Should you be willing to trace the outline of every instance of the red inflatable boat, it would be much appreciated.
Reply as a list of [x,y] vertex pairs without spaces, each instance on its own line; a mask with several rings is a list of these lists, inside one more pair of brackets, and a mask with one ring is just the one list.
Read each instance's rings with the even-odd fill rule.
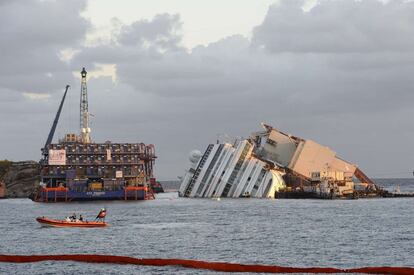
[[45,226],[58,227],[83,227],[87,228],[98,227],[104,227],[109,225],[105,222],[97,221],[99,222],[85,221],[74,221],[58,220],[50,219],[46,217],[42,216],[44,217],[37,217],[36,220],[41,224]]

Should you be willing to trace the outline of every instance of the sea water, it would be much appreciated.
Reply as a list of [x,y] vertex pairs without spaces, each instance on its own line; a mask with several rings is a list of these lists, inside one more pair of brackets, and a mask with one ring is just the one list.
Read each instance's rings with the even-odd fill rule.
[[[327,266],[342,268],[369,266],[414,266],[414,198],[389,198],[346,200],[311,200],[227,199],[218,200],[178,198],[177,192],[158,194],[156,201],[120,202],[36,203],[26,199],[14,199],[0,200],[0,254],[72,254],[81,253],[121,255],[144,258],[178,258],[253,264],[264,264],[297,267]],[[64,262],[41,262],[24,264],[0,263],[0,274],[212,274],[219,274],[214,272],[176,267],[162,267]],[[36,216],[47,216],[53,218],[62,218],[77,213],[92,221],[103,206],[108,209],[107,221],[112,225],[106,228],[44,228],[35,221]],[[414,185],[401,181],[400,185],[404,191],[413,191]]]

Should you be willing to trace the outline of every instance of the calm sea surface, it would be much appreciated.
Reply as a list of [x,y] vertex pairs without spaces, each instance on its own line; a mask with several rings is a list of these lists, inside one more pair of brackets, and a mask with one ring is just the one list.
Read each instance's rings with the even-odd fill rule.
[[[27,199],[0,200],[0,254],[51,254],[92,253],[122,255],[147,258],[178,258],[245,263],[254,263],[290,266],[328,266],[344,268],[363,266],[414,266],[414,198],[341,200],[290,200],[224,199],[220,201],[208,199],[188,199],[178,198],[176,193],[160,194],[156,200],[136,202],[101,202],[45,204],[35,203]],[[29,264],[0,264],[0,274],[175,274],[219,274],[214,272],[195,270],[176,267],[147,267],[127,265],[89,264],[70,262],[45,262]],[[35,217],[44,215],[55,218],[62,218],[76,212],[92,220],[101,207],[107,207],[110,227],[102,229],[44,228],[35,221]],[[410,180],[399,180],[400,191],[414,191],[414,183]],[[390,182],[386,180],[383,185],[392,190],[396,181]]]

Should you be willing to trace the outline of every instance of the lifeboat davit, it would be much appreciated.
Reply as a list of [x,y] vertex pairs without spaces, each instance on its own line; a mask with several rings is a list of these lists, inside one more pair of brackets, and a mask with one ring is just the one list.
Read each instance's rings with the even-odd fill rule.
[[100,221],[94,222],[96,221],[76,221],[56,220],[45,217],[37,217],[36,220],[41,224],[45,226],[58,227],[81,227],[86,228],[99,227],[103,227],[108,226],[108,223]]

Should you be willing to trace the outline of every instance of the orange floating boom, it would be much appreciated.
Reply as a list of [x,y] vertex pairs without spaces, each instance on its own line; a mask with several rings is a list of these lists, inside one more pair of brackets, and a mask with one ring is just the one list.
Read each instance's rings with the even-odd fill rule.
[[254,265],[240,264],[221,262],[210,262],[194,260],[176,259],[164,259],[150,258],[146,259],[123,256],[84,254],[72,254],[70,255],[0,255],[0,262],[18,263],[22,263],[46,261],[73,261],[91,263],[98,263],[127,264],[153,266],[180,266],[188,268],[200,269],[225,272],[245,272],[268,273],[322,273],[326,274],[331,273],[353,273],[376,274],[385,274],[408,275],[414,274],[414,267],[367,267],[347,269],[342,269],[326,267],[288,267],[264,265]]

